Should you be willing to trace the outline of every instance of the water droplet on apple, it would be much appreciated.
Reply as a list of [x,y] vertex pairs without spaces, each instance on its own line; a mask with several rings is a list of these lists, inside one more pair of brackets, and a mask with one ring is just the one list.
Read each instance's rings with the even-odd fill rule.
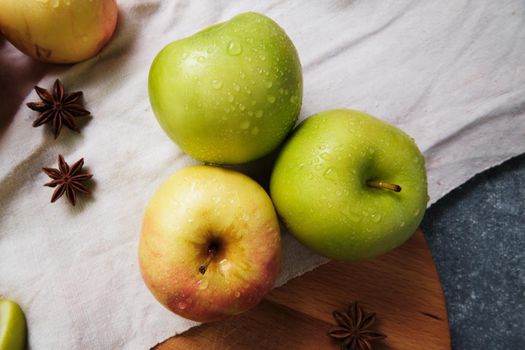
[[227,51],[229,55],[236,56],[242,53],[242,48],[241,44],[235,41],[230,41],[227,48]]
[[244,130],[248,129],[250,126],[250,121],[245,121],[241,123],[240,128]]
[[234,100],[234,98],[229,92],[227,96],[227,101],[229,102],[233,102]]
[[291,103],[296,104],[298,103],[299,99],[297,96],[293,95],[292,97],[291,95],[290,101]]
[[267,97],[267,101],[270,103],[274,103],[276,99],[275,96],[271,95],[268,95]]
[[238,291],[235,292],[235,297],[238,298],[241,296],[241,293]]
[[199,280],[198,283],[198,289],[200,290],[204,290],[208,287],[209,283],[207,279],[202,279],[204,280]]
[[205,61],[205,57],[203,56],[198,56],[197,59],[197,61],[202,63],[203,62]]
[[240,91],[240,87],[237,83],[233,83],[233,87],[235,91],[239,92]]
[[377,222],[381,221],[381,215],[376,213],[375,213],[371,215],[372,221],[376,223],[379,223]]
[[184,310],[187,306],[187,304],[185,302],[181,301],[177,303],[177,307],[182,310]]
[[352,209],[347,208],[346,209],[342,211],[342,213],[346,218],[355,223],[360,222],[361,220],[361,216],[351,210]]
[[212,83],[212,85],[214,89],[218,89],[222,88],[223,84],[221,80],[213,80]]
[[418,216],[420,214],[420,210],[418,209],[416,209],[413,214],[414,216]]
[[245,79],[246,76],[244,72],[242,71],[240,71],[240,75],[239,73],[241,79]]
[[254,127],[253,129],[252,127],[251,134],[255,136],[256,135],[259,133],[259,129],[258,127]]
[[227,259],[222,259],[219,263],[219,267],[221,272],[224,274],[226,273],[231,269],[232,265]]
[[336,180],[336,174],[337,176],[335,169],[331,167],[329,167],[324,171],[323,176],[327,178],[332,180]]
[[268,89],[272,87],[273,85],[274,84],[270,81],[267,81],[266,84],[266,86]]
[[400,226],[402,229],[405,225],[405,223],[403,220],[400,224]]
[[331,159],[331,154],[326,152],[324,152],[319,156],[323,159],[327,161]]
[[262,117],[264,113],[262,110],[257,110],[255,113],[255,117],[259,119],[262,118]]

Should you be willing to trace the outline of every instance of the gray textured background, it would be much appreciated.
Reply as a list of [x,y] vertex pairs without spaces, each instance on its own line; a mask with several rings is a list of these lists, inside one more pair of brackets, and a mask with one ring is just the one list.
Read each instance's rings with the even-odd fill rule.
[[427,212],[422,225],[438,269],[445,294],[447,304],[453,349],[469,350],[494,349],[525,349],[525,153],[477,176],[449,194],[432,206]]

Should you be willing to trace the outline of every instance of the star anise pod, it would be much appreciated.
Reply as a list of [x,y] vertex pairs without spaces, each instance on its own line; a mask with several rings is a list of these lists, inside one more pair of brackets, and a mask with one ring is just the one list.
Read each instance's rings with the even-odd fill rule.
[[336,339],[342,340],[341,349],[344,350],[371,350],[372,348],[371,341],[380,340],[387,338],[384,334],[373,330],[371,328],[375,321],[375,313],[367,314],[363,308],[356,302],[353,302],[348,308],[347,312],[337,310],[333,312],[333,316],[339,326],[331,328],[328,332],[329,336]]
[[79,192],[87,194],[91,193],[89,189],[81,183],[90,179],[93,175],[89,173],[81,173],[81,170],[84,164],[84,158],[80,159],[71,166],[66,163],[62,155],[59,155],[58,160],[58,169],[52,168],[41,168],[52,180],[44,185],[50,187],[57,187],[52,195],[51,202],[54,202],[58,199],[65,193],[70,203],[74,206],[76,203],[76,192]]
[[37,127],[49,122],[51,122],[54,130],[54,137],[57,138],[61,130],[63,125],[76,132],[80,133],[80,130],[75,120],[76,117],[85,116],[91,114],[78,102],[83,92],[73,92],[69,94],[65,94],[64,86],[57,78],[54,84],[52,93],[47,90],[37,86],[33,87],[42,101],[40,102],[30,102],[26,105],[31,109],[42,113],[33,123],[33,127]]

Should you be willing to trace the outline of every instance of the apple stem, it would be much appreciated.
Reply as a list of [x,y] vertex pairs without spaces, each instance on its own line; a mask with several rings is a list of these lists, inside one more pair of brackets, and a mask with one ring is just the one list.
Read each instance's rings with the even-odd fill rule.
[[390,190],[395,192],[399,192],[401,191],[401,187],[399,185],[381,181],[375,180],[369,180],[365,183],[370,187],[381,189],[385,189]]
[[199,272],[202,274],[204,274],[206,272],[209,265],[213,259],[217,251],[217,248],[213,245],[208,248],[208,256],[206,260],[199,268]]

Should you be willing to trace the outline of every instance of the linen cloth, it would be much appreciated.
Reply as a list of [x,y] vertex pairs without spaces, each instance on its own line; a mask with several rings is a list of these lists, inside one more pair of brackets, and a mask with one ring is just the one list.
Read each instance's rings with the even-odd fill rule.
[[[59,76],[69,91],[83,90],[87,107],[94,117],[86,122],[80,135],[64,130],[56,141],[49,128],[33,129],[31,123],[37,115],[22,104],[0,139],[0,295],[18,301],[27,314],[31,349],[145,349],[196,324],[172,314],[157,303],[142,282],[137,263],[137,243],[144,210],[149,198],[162,181],[177,170],[196,162],[183,153],[163,132],[153,116],[147,94],[148,70],[155,55],[166,44],[245,11],[261,12],[276,20],[286,31],[298,49],[304,71],[304,98],[300,120],[314,113],[333,108],[351,108],[363,110],[391,122],[413,136],[426,157],[431,203],[477,173],[525,151],[525,4],[522,0],[434,1],[337,0],[331,1],[199,1],[121,0],[118,29],[112,41],[97,57],[62,70]],[[88,170],[94,173],[93,194],[72,207],[64,200],[49,205],[52,190],[41,186],[49,180],[40,167],[55,167],[58,153],[71,163],[84,156]],[[302,246],[290,235],[283,231],[284,264],[278,285],[327,261]],[[56,76],[49,73],[38,85],[50,88]],[[23,103],[38,100],[32,92]]]

